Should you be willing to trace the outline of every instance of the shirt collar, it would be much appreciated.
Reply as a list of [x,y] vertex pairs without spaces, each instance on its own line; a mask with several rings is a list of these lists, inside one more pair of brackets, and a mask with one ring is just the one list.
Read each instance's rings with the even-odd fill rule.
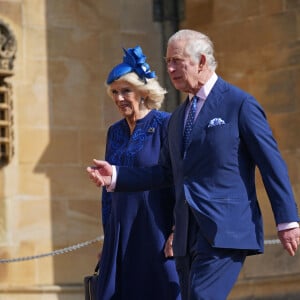
[[[201,99],[205,101],[213,87],[216,82],[218,78],[217,74],[214,72],[207,82],[205,83],[197,93],[196,96],[197,96]],[[189,99],[190,99],[195,95],[190,94],[189,95]]]

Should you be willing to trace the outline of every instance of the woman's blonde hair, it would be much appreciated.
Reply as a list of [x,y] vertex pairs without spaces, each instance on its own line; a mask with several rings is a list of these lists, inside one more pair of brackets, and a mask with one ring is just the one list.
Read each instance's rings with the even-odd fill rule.
[[[165,95],[167,92],[160,84],[156,78],[151,78],[145,79],[145,81],[141,80],[135,72],[131,72],[122,76],[114,81],[115,82],[125,81],[129,84],[140,93],[144,96],[144,103],[147,108],[152,109],[159,109],[163,103]],[[106,84],[107,89],[107,93],[112,99],[113,97],[112,92],[110,86],[110,84]]]

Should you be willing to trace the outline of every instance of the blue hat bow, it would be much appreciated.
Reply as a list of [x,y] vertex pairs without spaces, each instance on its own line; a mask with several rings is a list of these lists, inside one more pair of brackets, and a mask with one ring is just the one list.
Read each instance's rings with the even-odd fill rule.
[[123,48],[124,54],[123,59],[123,63],[119,64],[120,65],[115,66],[109,74],[107,80],[107,84],[111,84],[111,83],[127,73],[134,72],[138,75],[138,77],[146,83],[146,79],[154,78],[156,77],[155,72],[151,71],[149,66],[146,62],[146,56],[144,55],[140,46],[135,46],[137,47],[127,49]]

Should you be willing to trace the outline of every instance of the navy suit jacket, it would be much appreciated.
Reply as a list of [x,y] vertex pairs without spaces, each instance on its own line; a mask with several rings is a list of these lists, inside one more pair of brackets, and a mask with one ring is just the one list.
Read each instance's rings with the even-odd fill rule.
[[[182,140],[186,104],[188,100],[176,109],[169,122],[168,137],[162,150],[159,165],[151,167],[138,169],[132,169],[125,167],[118,167],[118,174],[116,191],[132,191],[162,187],[174,183],[176,193],[175,218],[175,233],[173,247],[175,256],[186,255],[189,209],[190,208],[196,220],[203,235],[213,247],[223,248],[244,249],[249,250],[249,255],[263,252],[264,244],[263,223],[255,186],[255,171],[257,166],[261,173],[265,188],[269,197],[276,224],[288,222],[299,221],[297,207],[293,195],[286,166],[281,156],[261,106],[251,95],[228,83],[219,77],[207,98],[195,122],[190,143],[187,149],[186,156],[182,156]],[[216,118],[225,122],[215,126],[209,126],[211,120]]]

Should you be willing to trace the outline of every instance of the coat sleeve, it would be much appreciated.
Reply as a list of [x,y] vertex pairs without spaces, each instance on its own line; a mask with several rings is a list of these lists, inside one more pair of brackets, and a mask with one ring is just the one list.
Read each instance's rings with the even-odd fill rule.
[[266,116],[262,108],[259,104],[253,97],[249,96],[243,101],[240,112],[239,123],[241,136],[249,152],[260,172],[263,180],[264,185],[270,201],[275,219],[276,224],[290,222],[299,221],[297,206],[294,197],[288,173],[287,167],[281,155],[276,141],[273,136],[272,131],[267,121]]

